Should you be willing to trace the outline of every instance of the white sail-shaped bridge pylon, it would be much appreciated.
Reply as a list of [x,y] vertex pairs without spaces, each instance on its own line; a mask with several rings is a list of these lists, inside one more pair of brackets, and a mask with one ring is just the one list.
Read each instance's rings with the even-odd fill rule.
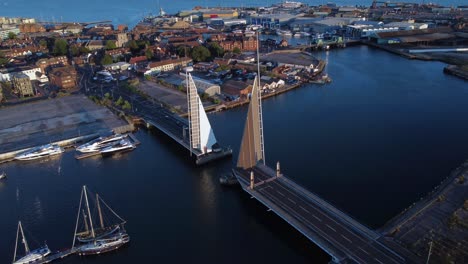
[[190,140],[190,144],[191,148],[200,150],[204,154],[212,152],[217,141],[210,123],[207,116],[200,98],[198,94],[196,86],[190,73],[186,72],[186,77],[187,95],[188,105],[189,130]]

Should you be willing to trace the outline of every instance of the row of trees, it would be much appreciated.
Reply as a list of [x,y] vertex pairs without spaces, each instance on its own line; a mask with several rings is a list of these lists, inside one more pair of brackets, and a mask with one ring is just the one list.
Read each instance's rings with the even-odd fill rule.
[[[193,48],[191,48],[183,46],[179,46],[177,49],[177,54],[180,56],[189,56],[196,62],[204,61],[208,61],[212,60],[217,57],[221,57],[223,56],[225,52],[224,50],[218,43],[214,42],[210,42],[207,46],[208,47],[202,46],[197,46]],[[233,53],[239,54],[241,51],[238,47],[234,48]]]

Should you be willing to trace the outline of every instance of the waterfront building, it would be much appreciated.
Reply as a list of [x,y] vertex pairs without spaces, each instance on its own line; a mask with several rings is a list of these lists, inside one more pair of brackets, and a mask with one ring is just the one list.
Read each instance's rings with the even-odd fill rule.
[[428,28],[428,24],[426,23],[415,23],[414,20],[409,20],[411,21],[404,21],[387,23],[386,26],[389,27],[396,27],[400,30],[409,30],[422,29],[426,29]]
[[285,26],[287,26],[289,22],[291,22],[294,18],[302,16],[303,15],[283,14],[252,14],[247,16],[246,17],[246,21],[247,20],[249,24],[257,25],[261,25],[265,28],[270,28],[274,29],[279,28]]
[[12,81],[14,91],[19,95],[23,97],[28,96],[33,96],[34,94],[33,89],[30,78],[25,74],[21,72],[20,72],[13,74],[11,79]]
[[383,22],[371,21],[357,21],[351,25],[347,25],[346,28],[346,35],[351,37],[354,38],[368,38],[370,37],[376,33],[384,32],[388,32],[399,31],[398,27],[392,27],[384,25]]
[[68,66],[66,67],[62,67],[54,68],[49,75],[50,79],[50,84],[59,88],[68,90],[69,89],[75,88],[77,85],[77,73],[73,66]]
[[[215,84],[211,82],[200,78],[194,77],[193,76],[193,80],[199,94],[208,94],[209,96],[213,96],[221,93],[221,89],[220,86]],[[183,71],[179,74],[184,77],[183,84],[185,87],[187,84],[186,79],[186,75]]]
[[252,84],[247,83],[243,81],[229,80],[222,85],[222,92],[232,100],[234,101],[240,99],[241,97],[243,98],[247,98],[248,94],[252,91]]
[[311,26],[313,31],[319,33],[332,32],[332,31],[341,29],[350,24],[357,21],[362,20],[361,18],[346,18],[332,17],[328,17],[326,18],[317,20],[310,23],[310,27]]
[[456,36],[451,28],[446,27],[446,28],[425,29],[419,30],[403,30],[392,32],[382,32],[376,33],[371,36],[371,40],[379,44],[396,44],[405,43],[420,44],[427,45],[431,43],[434,44],[441,41],[445,41],[451,39],[456,39]]

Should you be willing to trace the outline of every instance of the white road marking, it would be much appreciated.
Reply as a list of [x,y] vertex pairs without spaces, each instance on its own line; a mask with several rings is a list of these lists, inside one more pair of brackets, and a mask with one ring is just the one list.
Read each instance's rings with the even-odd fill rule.
[[314,218],[321,222],[322,220],[316,216],[314,215],[312,215]]
[[374,258],[375,260],[381,264],[385,264],[379,260],[380,259]]
[[352,241],[350,239],[343,235],[340,235],[349,242],[352,243]]
[[369,253],[360,247],[358,247],[359,249],[368,255],[371,255]]
[[284,194],[278,191],[277,190],[278,194],[279,194],[283,196],[286,196]]
[[299,206],[301,209],[308,213],[310,213],[308,210],[301,206]]
[[295,204],[297,203],[293,200],[289,198],[287,199],[294,204]]
[[330,229],[334,231],[335,233],[336,231],[336,230],[327,224],[326,226]]

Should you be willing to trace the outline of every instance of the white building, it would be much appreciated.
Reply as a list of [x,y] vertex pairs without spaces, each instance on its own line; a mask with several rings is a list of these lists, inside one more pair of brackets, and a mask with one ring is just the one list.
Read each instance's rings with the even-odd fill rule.
[[34,68],[30,67],[28,68],[26,68],[18,70],[14,68],[15,69],[6,69],[2,71],[0,71],[0,81],[3,81],[10,82],[13,75],[18,72],[22,72],[23,73],[29,77],[31,81],[36,80],[37,80],[37,77],[36,72],[41,72],[41,69],[37,67]]
[[0,28],[0,40],[3,40],[8,39],[8,36],[10,32],[12,32],[17,35],[17,34],[21,33],[20,32],[19,28],[15,26],[16,27],[4,27]]

